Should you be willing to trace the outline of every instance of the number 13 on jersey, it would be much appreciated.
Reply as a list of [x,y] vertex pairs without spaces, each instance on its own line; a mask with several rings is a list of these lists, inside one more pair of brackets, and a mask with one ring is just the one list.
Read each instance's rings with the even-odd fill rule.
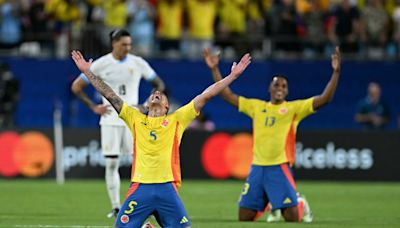
[[270,116],[268,117],[267,115],[265,122],[265,126],[270,127],[274,126],[275,122],[276,122],[276,117]]

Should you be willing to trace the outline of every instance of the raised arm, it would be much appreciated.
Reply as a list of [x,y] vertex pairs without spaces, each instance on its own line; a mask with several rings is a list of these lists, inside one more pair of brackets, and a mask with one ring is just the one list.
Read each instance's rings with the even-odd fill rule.
[[163,92],[165,89],[165,85],[162,79],[158,76],[157,76],[150,82],[152,86],[154,91],[158,91]]
[[[210,50],[205,48],[204,53],[204,58],[207,65],[210,68],[214,82],[218,82],[218,81],[222,80],[222,76],[218,68],[218,64],[220,59],[220,55],[211,55]],[[238,95],[234,94],[229,87],[225,87],[220,93],[224,100],[236,107],[238,107]]]
[[104,105],[97,104],[90,99],[88,95],[84,92],[84,88],[88,86],[87,82],[84,81],[81,77],[77,77],[72,84],[71,89],[71,90],[82,102],[83,103],[95,113],[99,115],[103,115],[109,113],[108,106]]
[[245,54],[242,58],[240,62],[237,64],[234,62],[231,69],[231,73],[223,79],[216,82],[203,91],[204,92],[194,98],[194,104],[196,112],[199,112],[210,99],[217,95],[222,91],[228,87],[234,80],[238,78],[251,62],[251,58],[250,54]]
[[109,101],[114,108],[117,112],[118,113],[120,113],[123,104],[123,100],[105,83],[102,79],[95,75],[90,71],[90,67],[92,63],[92,58],[88,61],[86,61],[80,52],[74,50],[71,54],[74,61],[79,70],[87,76],[91,83],[98,92]]
[[331,102],[335,93],[339,78],[341,66],[340,52],[339,47],[336,47],[335,52],[331,57],[331,63],[333,70],[333,72],[330,80],[327,84],[322,94],[314,97],[313,106],[314,110],[316,110],[320,108],[330,102]]

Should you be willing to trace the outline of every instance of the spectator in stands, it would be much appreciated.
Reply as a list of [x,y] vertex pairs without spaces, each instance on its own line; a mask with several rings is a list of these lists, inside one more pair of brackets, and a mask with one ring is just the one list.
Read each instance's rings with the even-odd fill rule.
[[98,56],[103,55],[107,50],[108,52],[109,44],[104,45],[105,41],[103,36],[104,20],[105,15],[104,10],[103,0],[85,0],[85,6],[84,4],[82,10],[85,14],[82,17],[82,25],[80,44],[81,44],[80,49],[84,52],[91,56]]
[[[340,45],[342,53],[358,53],[361,39],[361,34],[362,28],[360,18],[360,13],[357,7],[351,5],[350,0],[343,0],[337,7],[334,12],[334,17],[333,22],[334,28],[329,31],[328,37],[333,46]],[[330,53],[330,51],[327,52]]]
[[393,44],[398,56],[400,56],[400,34],[400,0],[396,0],[396,6],[394,10],[392,15],[393,25],[393,36],[392,38]]
[[304,52],[305,56],[309,57],[313,57],[317,54],[322,54],[327,40],[326,32],[329,28],[326,27],[331,25],[325,22],[330,20],[328,19],[326,13],[324,10],[324,6],[320,0],[312,0],[307,2],[310,4],[308,9],[303,11],[300,15],[301,19],[304,24],[304,36],[305,40],[304,45]]
[[22,7],[23,16],[22,16],[24,35],[24,42],[20,48],[20,53],[33,56],[44,55],[45,53],[50,54],[53,49],[52,42],[53,35],[49,31],[49,17],[45,10],[45,0],[32,0],[23,2]]
[[247,10],[247,19],[248,17],[247,23],[246,34],[244,39],[246,40],[246,46],[247,50],[244,52],[251,52],[253,57],[253,58],[257,58],[261,55],[265,55],[267,51],[267,45],[263,45],[264,39],[264,27],[265,29],[264,10],[266,6],[263,2],[268,2],[270,1],[254,0],[249,0]]
[[50,16],[52,20],[54,27],[53,27],[55,34],[55,44],[56,48],[55,51],[56,56],[62,58],[67,57],[70,49],[70,45],[72,28],[74,23],[78,23],[80,18],[80,12],[77,0],[50,0],[46,1],[45,10]]
[[360,101],[357,108],[358,108],[355,118],[356,121],[361,124],[367,129],[382,129],[389,123],[390,119],[390,112],[389,107],[386,103],[381,100],[381,89],[379,84],[375,82],[371,82],[368,86],[368,93],[366,97]]
[[116,30],[117,29],[125,29],[127,25],[128,19],[128,5],[126,1],[127,0],[106,0],[108,1],[103,1],[102,9],[104,10],[104,17],[103,19],[104,27],[102,31],[103,33],[102,38],[103,46],[107,47],[109,46],[109,42],[108,35],[112,31]]
[[204,131],[206,131],[210,132],[215,130],[215,126],[214,122],[209,119],[207,114],[206,114],[202,112],[197,116],[189,126],[189,129]]
[[0,128],[8,128],[13,126],[14,124],[13,118],[13,114],[16,108],[18,98],[19,82],[15,79],[13,74],[10,70],[8,65],[0,62]]
[[384,7],[382,0],[372,0],[368,1],[364,9],[362,9],[362,16],[363,28],[362,32],[367,46],[367,53],[369,57],[376,58],[382,58],[384,54],[384,49],[386,44],[388,40],[389,30],[389,18],[387,13]]
[[20,11],[18,1],[6,0],[0,5],[0,48],[13,48],[18,46],[22,40],[22,32],[20,18]]
[[33,0],[30,7],[29,12],[29,19],[31,27],[32,35],[33,40],[37,41],[41,41],[46,40],[47,23],[48,17],[45,11],[45,1],[43,0]]
[[214,37],[214,25],[217,14],[217,0],[187,0],[187,11],[189,23],[189,27],[188,48],[187,52],[189,58],[200,58],[202,53],[203,49],[211,47],[213,43]]
[[246,36],[245,38],[246,30],[246,14],[248,5],[247,0],[220,0],[220,4],[218,8],[218,18],[219,18],[217,27],[218,31],[218,35],[216,44],[226,50],[223,52],[226,54],[231,53],[229,57],[233,57],[237,54],[245,53],[246,49]]
[[144,56],[148,56],[151,54],[154,43],[154,38],[155,32],[154,23],[156,12],[154,6],[150,4],[147,0],[131,0],[128,2],[129,16],[128,30],[134,39],[133,40],[133,49],[140,55]]
[[182,35],[183,14],[184,8],[183,0],[166,0],[162,1],[158,1],[157,6],[158,15],[157,34],[159,41],[159,47],[161,52],[166,52],[165,54],[168,56],[176,56],[180,48],[180,39]]
[[271,21],[270,14],[271,9],[273,5],[273,0],[261,0],[261,6],[260,6],[262,10],[265,26],[264,31],[266,35],[270,35],[272,26],[271,25],[269,22]]
[[99,9],[100,6],[102,2],[102,0],[85,0],[85,4],[87,12],[86,13],[86,22],[91,23],[95,18],[94,13],[95,15],[96,10]]
[[272,29],[272,34],[275,41],[275,45],[276,49],[285,52],[285,57],[288,57],[288,54],[293,55],[300,51],[300,45],[299,38],[297,34],[297,25],[296,18],[297,16],[295,7],[294,0],[283,0],[279,3],[274,4],[271,9]]
[[64,29],[67,29],[71,27],[73,22],[75,22],[79,20],[80,12],[77,2],[77,0],[50,0],[45,2],[45,11],[54,19],[55,27],[55,32],[59,32]]

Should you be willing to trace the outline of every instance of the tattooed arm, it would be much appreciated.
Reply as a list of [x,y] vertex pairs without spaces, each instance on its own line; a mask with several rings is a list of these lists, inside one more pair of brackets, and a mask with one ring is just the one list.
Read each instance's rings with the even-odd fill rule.
[[123,103],[123,101],[101,78],[95,75],[90,71],[90,67],[92,63],[93,60],[86,61],[80,52],[74,50],[71,54],[74,61],[76,65],[82,73],[84,73],[90,81],[91,83],[98,92],[109,101],[114,108],[117,111],[118,115],[121,111]]

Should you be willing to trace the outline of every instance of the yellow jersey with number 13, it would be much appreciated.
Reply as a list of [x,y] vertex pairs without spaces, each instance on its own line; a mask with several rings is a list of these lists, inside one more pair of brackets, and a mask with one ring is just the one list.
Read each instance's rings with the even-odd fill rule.
[[125,121],[132,133],[134,140],[134,147],[131,177],[131,182],[146,183],[158,183],[175,182],[179,188],[181,181],[179,147],[183,133],[194,118],[198,115],[194,108],[194,103],[193,101],[180,108],[171,114],[159,117],[150,117],[131,107],[124,103],[120,113],[119,117]]
[[298,100],[287,102],[286,101],[278,105],[258,99],[250,99],[243,97],[239,97],[239,111],[249,116],[253,121],[253,164],[258,165],[265,166],[282,164],[288,162],[293,165],[295,158],[295,146],[297,127],[301,120],[314,112],[313,105],[313,98],[302,100]]

